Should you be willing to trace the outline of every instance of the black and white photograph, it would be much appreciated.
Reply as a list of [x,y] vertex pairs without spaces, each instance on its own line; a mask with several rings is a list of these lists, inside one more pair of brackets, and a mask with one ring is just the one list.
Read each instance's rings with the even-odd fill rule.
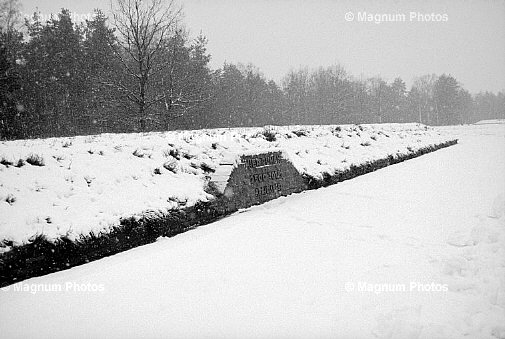
[[0,0],[0,338],[119,338],[231,338],[288,338],[505,339],[505,0]]

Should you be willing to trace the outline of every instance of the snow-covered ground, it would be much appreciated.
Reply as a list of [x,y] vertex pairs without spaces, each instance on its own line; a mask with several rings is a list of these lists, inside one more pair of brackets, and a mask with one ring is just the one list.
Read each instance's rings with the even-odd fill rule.
[[488,120],[482,120],[475,123],[475,125],[490,124],[505,124],[505,119],[490,119]]
[[0,291],[0,335],[5,338],[91,338],[96,337],[119,338],[226,338],[328,338],[505,338],[505,125],[485,125],[444,128],[444,132],[460,138],[460,144],[325,188],[278,199],[180,235],[65,271],[24,281]]
[[405,154],[423,147],[447,141],[448,137],[433,129],[417,124],[385,124],[381,125],[345,126],[297,126],[270,128],[276,140],[266,141],[264,128],[224,129],[178,132],[135,134],[108,134],[67,138],[56,138],[0,142],[0,250],[9,250],[1,241],[6,239],[18,244],[26,242],[35,235],[44,234],[49,240],[65,235],[72,239],[91,232],[107,231],[111,226],[119,224],[121,218],[142,214],[147,211],[165,212],[170,209],[193,205],[198,202],[214,198],[204,190],[211,170],[215,170],[221,160],[231,153],[258,152],[273,148],[284,150],[299,171],[320,178],[324,172],[331,173],[370,161],[383,158],[390,154]]

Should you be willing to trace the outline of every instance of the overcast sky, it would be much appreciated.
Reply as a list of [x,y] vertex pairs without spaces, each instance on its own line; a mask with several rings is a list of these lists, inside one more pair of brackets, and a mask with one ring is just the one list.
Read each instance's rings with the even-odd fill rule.
[[[302,66],[317,67],[339,63],[354,77],[379,75],[390,81],[399,75],[410,85],[413,77],[430,73],[450,73],[468,89],[474,93],[484,90],[497,91],[505,89],[505,0],[443,0],[433,1],[409,0],[405,1],[391,0],[381,1],[347,0],[180,0],[184,8],[186,25],[194,37],[201,30],[209,39],[208,49],[212,56],[211,67],[218,68],[225,62],[252,63],[260,68],[266,77],[278,81],[291,69]],[[92,13],[93,8],[108,9],[108,1],[90,0],[21,0],[24,13],[32,13],[37,8],[44,16],[67,7],[71,12],[81,15]],[[395,22],[362,21],[364,13],[374,15],[400,14]],[[420,22],[419,14],[428,15],[434,13],[441,22]]]

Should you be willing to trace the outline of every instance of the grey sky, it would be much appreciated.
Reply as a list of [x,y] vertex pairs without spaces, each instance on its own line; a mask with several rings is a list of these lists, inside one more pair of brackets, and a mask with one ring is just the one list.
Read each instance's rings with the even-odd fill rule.
[[[505,89],[505,0],[499,0],[377,1],[353,0],[180,0],[184,7],[186,25],[194,36],[201,30],[209,39],[209,51],[212,55],[212,68],[220,67],[225,61],[246,63],[251,62],[260,68],[266,77],[279,81],[290,69],[302,66],[317,67],[339,63],[355,77],[380,75],[390,81],[399,75],[410,85],[413,77],[430,73],[450,73],[473,93],[483,90],[497,91]],[[88,0],[21,0],[25,14],[33,12],[36,7],[45,15],[64,7],[77,14],[89,14],[96,7],[108,9],[108,1]],[[387,22],[382,23],[358,21],[366,14],[396,14],[405,15],[405,21]],[[447,22],[419,22],[417,17],[410,18],[410,13],[447,15]],[[344,15],[351,11],[355,17],[353,21],[347,22]]]

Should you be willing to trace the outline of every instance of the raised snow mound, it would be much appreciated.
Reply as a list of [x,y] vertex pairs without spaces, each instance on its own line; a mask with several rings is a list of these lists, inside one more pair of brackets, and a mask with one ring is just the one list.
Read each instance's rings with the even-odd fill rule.
[[321,182],[338,173],[383,159],[390,159],[448,142],[451,138],[432,128],[418,124],[382,124],[380,125],[270,126],[263,128],[245,128],[102,135],[10,141],[0,142],[0,252],[9,250],[12,246],[30,242],[39,237],[51,240],[63,238],[73,241],[84,235],[106,233],[121,225],[121,220],[132,218],[140,219],[145,215],[157,215],[211,201],[215,198],[206,188],[212,174],[223,159],[231,154],[245,154],[275,149],[282,150],[302,176]]

